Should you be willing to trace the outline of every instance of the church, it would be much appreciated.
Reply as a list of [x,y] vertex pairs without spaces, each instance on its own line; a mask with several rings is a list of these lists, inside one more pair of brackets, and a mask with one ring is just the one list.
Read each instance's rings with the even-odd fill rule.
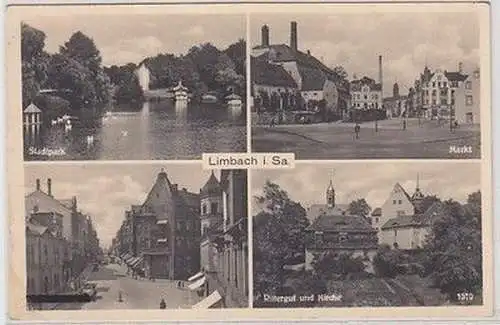
[[372,262],[378,248],[377,235],[377,231],[371,226],[369,221],[364,217],[350,214],[348,208],[348,204],[337,204],[335,191],[332,180],[330,183],[326,190],[325,204],[313,204],[307,211],[307,216],[310,220],[314,220],[311,225],[306,229],[305,240],[305,269],[311,269],[315,257],[330,252],[338,254],[349,254],[353,257],[367,257],[366,267],[368,272],[372,271]]

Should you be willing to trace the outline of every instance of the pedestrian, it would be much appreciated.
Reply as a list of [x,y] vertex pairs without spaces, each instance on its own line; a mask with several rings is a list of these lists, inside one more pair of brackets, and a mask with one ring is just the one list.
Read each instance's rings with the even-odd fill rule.
[[356,139],[359,139],[360,127],[360,126],[357,122],[354,129],[356,137]]
[[273,116],[270,121],[270,126],[271,128],[275,126],[275,117]]
[[407,125],[406,120],[403,120],[403,130],[406,130]]
[[160,309],[166,309],[166,303],[164,299],[162,298],[160,302]]

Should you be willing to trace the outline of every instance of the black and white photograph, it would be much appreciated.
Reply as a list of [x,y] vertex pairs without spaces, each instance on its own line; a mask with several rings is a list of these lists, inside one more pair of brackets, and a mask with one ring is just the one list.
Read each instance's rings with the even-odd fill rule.
[[299,163],[294,170],[269,170],[252,173],[253,257],[253,308],[350,307],[398,307],[483,305],[483,262],[480,164],[465,161],[450,167],[450,163],[393,163],[381,162],[359,163]]
[[22,106],[25,160],[178,160],[200,159],[203,152],[243,152],[247,150],[246,112],[246,17],[242,15],[192,14],[117,14],[102,16],[97,10],[93,13],[88,10],[83,15],[38,16],[24,19],[21,24]]
[[220,308],[243,308],[248,306],[247,170],[233,170],[211,171],[202,169],[201,164],[135,165],[44,165],[27,166],[25,174],[26,306],[31,310],[197,309]]
[[418,158],[480,158],[480,118],[480,43],[479,16],[476,8],[469,11],[446,12],[426,11],[409,12],[381,11],[340,13],[322,11],[316,14],[251,14],[251,80],[252,150],[256,152],[294,152],[298,159]]

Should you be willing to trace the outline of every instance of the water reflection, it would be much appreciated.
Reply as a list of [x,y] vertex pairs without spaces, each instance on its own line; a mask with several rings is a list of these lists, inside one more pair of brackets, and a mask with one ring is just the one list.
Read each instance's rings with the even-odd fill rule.
[[179,159],[200,159],[202,152],[241,152],[246,150],[246,117],[243,109],[215,104],[194,105],[190,103],[173,104],[170,100],[160,102],[145,102],[140,106],[126,105],[116,106],[100,119],[82,119],[73,121],[70,131],[63,125],[57,125],[25,127],[24,134],[25,160],[79,160],[102,159],[106,160]]

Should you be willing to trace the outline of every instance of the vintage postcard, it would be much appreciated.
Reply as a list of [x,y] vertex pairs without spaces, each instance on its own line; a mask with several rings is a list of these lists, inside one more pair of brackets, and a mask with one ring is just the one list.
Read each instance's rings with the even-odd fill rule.
[[373,3],[365,5],[343,3],[247,4],[189,4],[9,6],[7,13],[7,150],[9,210],[9,315],[13,321],[123,321],[320,320],[372,318],[429,318],[486,317],[493,312],[490,20],[488,3]]
[[246,124],[246,15],[226,15],[215,13],[158,14],[151,12],[143,14],[117,11],[103,18],[98,9],[83,9],[83,13],[56,14],[46,15],[42,13],[21,15],[19,25],[20,61],[15,64],[22,64],[22,101],[24,153],[25,160],[138,160],[165,159],[200,159],[202,152],[241,152],[247,149]]
[[481,157],[481,89],[488,80],[480,75],[486,59],[481,53],[490,49],[480,25],[481,11],[478,6],[470,6],[465,11],[380,11],[362,10],[347,13],[332,11],[309,13],[264,13],[251,16],[251,33],[252,149],[257,152],[295,152],[298,159],[417,158],[441,158],[460,159]]

